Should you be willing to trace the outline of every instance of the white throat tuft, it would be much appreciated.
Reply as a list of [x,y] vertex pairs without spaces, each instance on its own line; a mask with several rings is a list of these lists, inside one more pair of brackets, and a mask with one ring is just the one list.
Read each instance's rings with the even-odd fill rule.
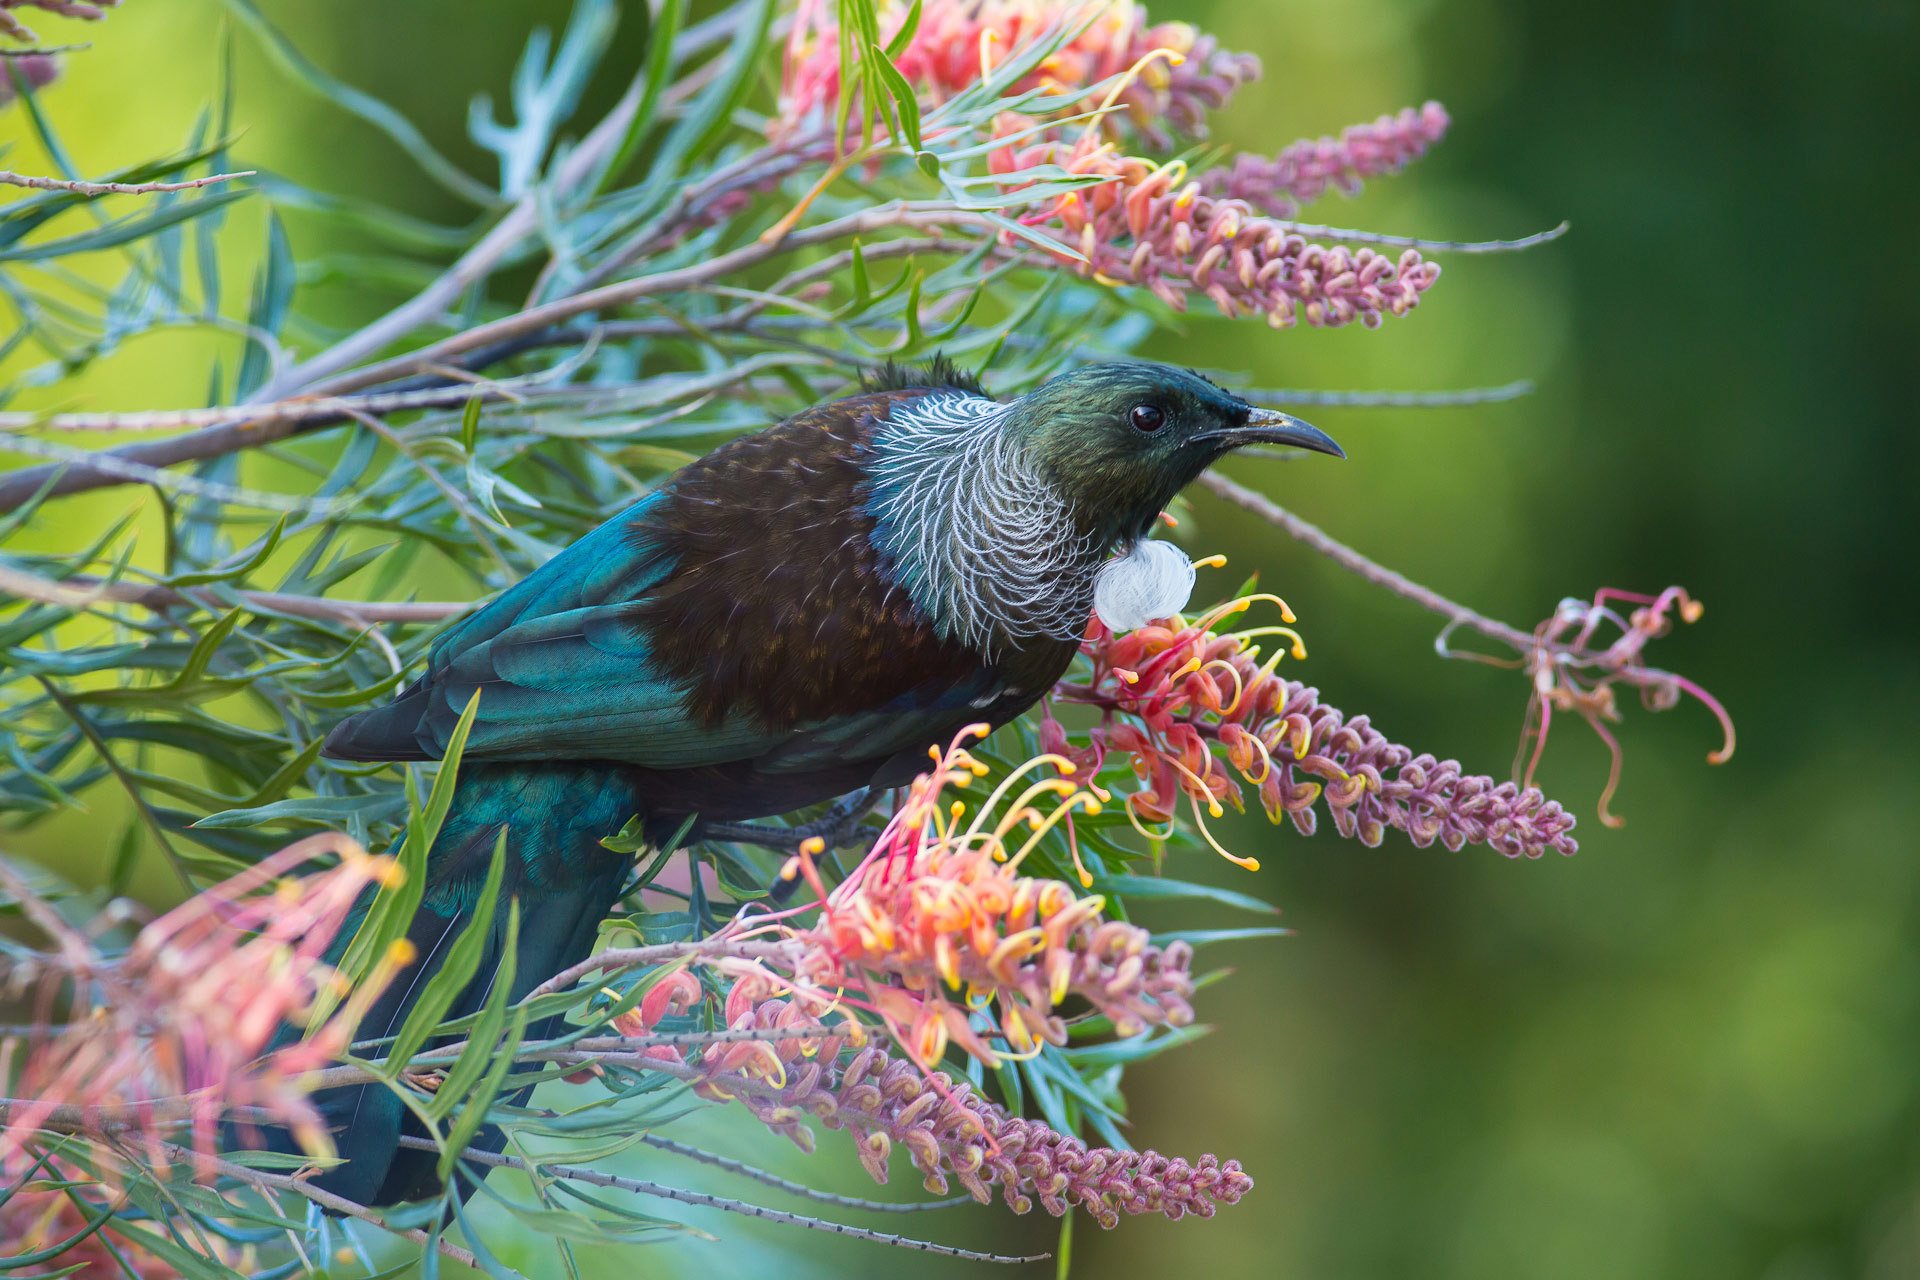
[[1094,606],[1099,618],[1115,633],[1125,632],[1183,611],[1191,597],[1196,575],[1192,562],[1182,549],[1164,541],[1142,540],[1101,567],[1096,580]]

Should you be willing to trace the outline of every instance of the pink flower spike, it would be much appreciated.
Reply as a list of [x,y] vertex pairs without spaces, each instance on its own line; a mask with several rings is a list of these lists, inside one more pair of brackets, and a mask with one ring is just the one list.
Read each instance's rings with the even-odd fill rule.
[[1397,172],[1443,139],[1451,121],[1441,104],[1431,101],[1419,108],[1408,108],[1395,115],[1346,129],[1337,140],[1331,137],[1295,142],[1270,159],[1241,153],[1228,168],[1211,171],[1203,180],[1203,189],[1218,198],[1240,200],[1276,218],[1289,219],[1331,187],[1350,197],[1360,192],[1364,179]]

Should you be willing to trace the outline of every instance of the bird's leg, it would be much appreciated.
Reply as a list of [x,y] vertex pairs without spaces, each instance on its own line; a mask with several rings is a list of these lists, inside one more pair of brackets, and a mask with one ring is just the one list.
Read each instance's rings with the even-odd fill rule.
[[880,798],[880,791],[868,786],[839,799],[821,817],[806,823],[784,827],[751,822],[702,823],[698,831],[698,839],[752,844],[780,852],[793,853],[807,840],[818,837],[826,849],[832,849],[847,841]]
[[721,840],[755,844],[791,855],[780,873],[768,887],[768,901],[777,905],[785,902],[800,884],[800,849],[808,840],[819,839],[823,850],[834,849],[849,840],[863,819],[879,800],[880,790],[868,787],[838,799],[823,816],[808,823],[787,827],[777,827],[748,822],[707,824],[699,831],[702,840]]

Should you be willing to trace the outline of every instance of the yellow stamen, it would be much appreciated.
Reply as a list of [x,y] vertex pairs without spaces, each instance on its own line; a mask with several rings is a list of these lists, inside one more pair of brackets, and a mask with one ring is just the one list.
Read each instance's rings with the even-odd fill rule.
[[[1213,794],[1206,781],[1175,757],[1168,755],[1163,758],[1204,792],[1207,797],[1209,811],[1214,818],[1224,817],[1224,810]],[[1189,792],[1189,798],[1197,802],[1197,798]]]
[[[1258,860],[1234,854],[1219,843],[1209,830],[1199,808],[1198,803],[1189,797],[1193,810],[1196,825],[1205,840],[1218,854],[1249,871],[1258,871],[1260,867]],[[1216,817],[1222,816],[1216,804],[1212,815]]]
[[[1033,833],[1008,862],[1009,868],[1017,867],[1021,862],[1041,841],[1051,829],[1070,814],[1077,803],[1084,807],[1089,804],[1098,805],[1084,792],[1077,791],[1070,795],[1034,829]],[[1077,848],[1074,853],[1074,863],[1079,869],[1083,887],[1091,887],[1092,877],[1079,862]]]
[[1053,753],[1043,753],[1018,766],[1009,773],[979,808],[974,819],[966,834],[969,841],[977,834],[987,817],[1000,803],[1007,793],[1018,780],[1038,766],[1050,764],[1063,773],[1072,773],[1075,767],[1066,757]]
[[1163,843],[1171,838],[1177,829],[1177,823],[1170,819],[1165,831],[1157,833],[1148,829],[1140,820],[1132,805],[1128,804],[1124,808],[1129,821],[1138,834],[1154,843]]

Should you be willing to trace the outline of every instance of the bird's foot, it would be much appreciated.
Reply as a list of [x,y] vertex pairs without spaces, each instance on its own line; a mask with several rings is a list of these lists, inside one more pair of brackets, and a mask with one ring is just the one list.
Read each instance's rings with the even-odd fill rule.
[[791,855],[768,890],[769,900],[778,905],[793,894],[800,881],[800,853],[815,841],[814,852],[830,851],[851,841],[865,818],[881,798],[879,789],[868,787],[837,800],[823,816],[806,823],[783,827],[747,822],[702,824],[699,839],[753,844]]
[[697,834],[701,840],[752,844],[779,852],[794,853],[808,840],[819,839],[823,849],[832,849],[848,842],[880,798],[877,789],[869,787],[849,794],[836,801],[822,816],[809,822],[790,826],[777,826],[752,822],[702,823]]

